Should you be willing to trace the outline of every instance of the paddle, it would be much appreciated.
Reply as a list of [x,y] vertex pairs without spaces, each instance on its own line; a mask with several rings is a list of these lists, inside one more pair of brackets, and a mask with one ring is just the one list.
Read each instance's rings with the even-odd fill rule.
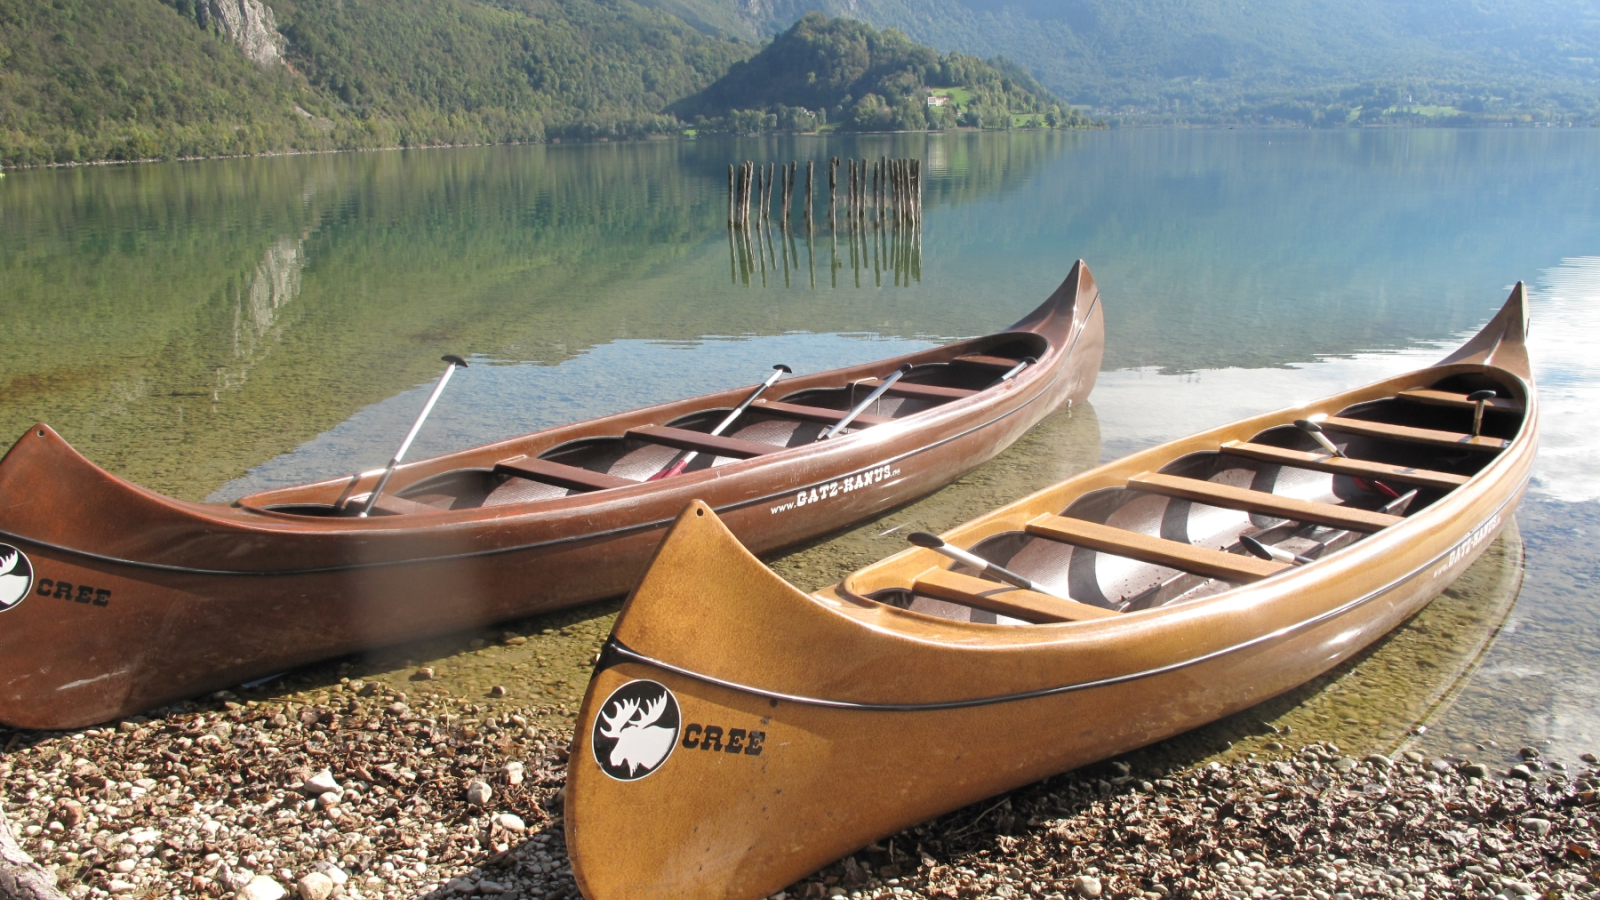
[[840,433],[852,422],[888,390],[891,386],[912,369],[912,365],[907,363],[891,374],[863,400],[854,407],[838,422],[822,433],[816,440],[820,441],[829,439]]
[[991,387],[1008,382],[1019,374],[1029,366],[1037,363],[1036,359],[1030,356],[1024,358],[1013,367],[1003,374]]
[[[1349,459],[1347,455],[1328,439],[1319,424],[1308,419],[1295,420],[1294,425],[1311,436],[1315,440],[1328,452],[1338,458]],[[1380,493],[1391,499],[1398,499],[1401,495],[1392,488],[1381,482],[1352,476],[1352,481],[1364,490]]]
[[1468,395],[1466,399],[1475,403],[1475,408],[1472,435],[1476,438],[1480,436],[1482,423],[1485,410],[1488,401],[1495,399],[1497,395],[1494,390],[1481,390]]
[[[792,373],[792,369],[785,365],[780,364],[773,367],[775,371],[764,381],[741,403],[728,414],[709,434],[718,436],[728,427],[767,389],[785,374]],[[647,481],[653,481],[681,474],[697,455],[697,451],[690,451],[670,466],[651,476]]]
[[1314,562],[1311,558],[1285,551],[1273,546],[1266,545],[1255,538],[1247,535],[1240,535],[1240,542],[1250,553],[1265,560],[1289,563],[1293,565],[1304,565]]
[[913,532],[907,536],[907,540],[914,545],[932,550],[949,558],[977,569],[1013,586],[1065,600],[1071,599],[1052,590],[1041,586],[1025,577],[959,548],[954,547],[935,535],[925,532]]
[[363,510],[359,513],[357,517],[368,517],[377,502],[382,491],[430,413],[453,373],[457,367],[465,368],[469,366],[462,357],[455,355],[445,355],[441,359],[448,363],[447,367],[426,402],[420,414],[385,469],[378,483],[370,494]]

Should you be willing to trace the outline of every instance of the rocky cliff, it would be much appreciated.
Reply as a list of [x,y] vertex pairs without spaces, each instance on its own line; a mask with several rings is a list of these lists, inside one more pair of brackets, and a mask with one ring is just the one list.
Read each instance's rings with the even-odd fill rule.
[[282,63],[283,38],[278,30],[272,9],[259,0],[209,0],[210,14],[219,26],[241,49],[245,56],[262,66],[271,66]]

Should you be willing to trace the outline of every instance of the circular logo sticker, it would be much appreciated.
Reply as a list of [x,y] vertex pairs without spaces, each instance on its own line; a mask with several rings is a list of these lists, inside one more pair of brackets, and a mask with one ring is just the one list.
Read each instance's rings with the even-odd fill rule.
[[20,549],[0,542],[0,612],[13,608],[22,602],[32,586],[34,573],[30,562]]
[[602,705],[593,727],[591,740],[595,761],[607,775],[617,780],[632,781],[648,776],[663,765],[676,745],[681,725],[678,701],[667,687],[654,681],[636,679],[614,690]]

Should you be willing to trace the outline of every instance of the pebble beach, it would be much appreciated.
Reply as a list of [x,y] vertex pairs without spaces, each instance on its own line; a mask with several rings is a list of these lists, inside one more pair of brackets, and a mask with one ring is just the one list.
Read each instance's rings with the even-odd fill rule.
[[[565,854],[561,812],[570,721],[561,707],[523,707],[429,690],[431,671],[423,666],[408,691],[384,681],[344,678],[323,690],[261,700],[230,693],[115,724],[66,733],[8,733],[0,765],[8,819],[26,851],[55,873],[60,891],[70,897],[402,900],[474,895],[513,898],[579,897]],[[1225,761],[1169,768],[1147,751],[1064,774],[939,818],[867,847],[775,896],[787,898],[1207,898],[1572,897],[1593,894],[1600,879],[1600,770],[1545,761],[1538,747],[1522,747],[1517,765],[1501,769],[1461,756],[1352,756],[1328,741],[1293,747],[1269,734],[1262,750]]]
[[[775,895],[793,898],[1014,898],[1152,900],[1187,898],[1350,900],[1363,897],[1573,897],[1593,893],[1600,882],[1600,777],[1592,754],[1518,744],[1514,729],[1475,734],[1427,726],[1473,668],[1514,602],[1522,543],[1515,529],[1420,615],[1365,652],[1300,688],[1185,735],[946,814],[861,850]],[[619,605],[611,602],[306,667],[273,679],[95,727],[63,732],[0,731],[0,772],[5,814],[23,849],[48,869],[65,897],[413,900],[457,897],[578,898],[563,840],[562,792],[577,705]],[[800,571],[836,548],[798,553],[781,564]]]

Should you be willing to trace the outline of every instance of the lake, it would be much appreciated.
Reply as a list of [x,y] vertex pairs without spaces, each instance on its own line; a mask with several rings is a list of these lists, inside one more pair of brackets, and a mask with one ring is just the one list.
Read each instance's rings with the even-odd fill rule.
[[[1104,371],[1089,406],[1047,421],[1008,452],[943,493],[773,562],[782,574],[811,589],[898,548],[909,525],[937,531],[1108,458],[1254,412],[1305,400],[1431,362],[1482,324],[1521,279],[1533,296],[1533,349],[1544,407],[1541,459],[1518,522],[1463,582],[1384,644],[1309,688],[1191,737],[1202,752],[1241,752],[1260,743],[1256,719],[1347,744],[1509,758],[1527,742],[1562,760],[1600,749],[1600,619],[1592,610],[1600,568],[1600,438],[1583,417],[1600,407],[1600,167],[1600,130],[1126,131],[717,140],[416,150],[10,172],[0,183],[0,437],[46,421],[95,462],[132,481],[186,499],[227,500],[252,490],[382,466],[451,352],[469,356],[411,453],[413,458],[633,406],[756,381],[776,362],[812,372],[1002,328],[1035,306],[1083,257],[1102,288],[1108,337]],[[831,233],[819,192],[819,227],[736,245],[726,231],[728,163],[824,160],[830,156],[923,159],[925,220],[914,241]],[[602,629],[608,608],[584,612]]]

